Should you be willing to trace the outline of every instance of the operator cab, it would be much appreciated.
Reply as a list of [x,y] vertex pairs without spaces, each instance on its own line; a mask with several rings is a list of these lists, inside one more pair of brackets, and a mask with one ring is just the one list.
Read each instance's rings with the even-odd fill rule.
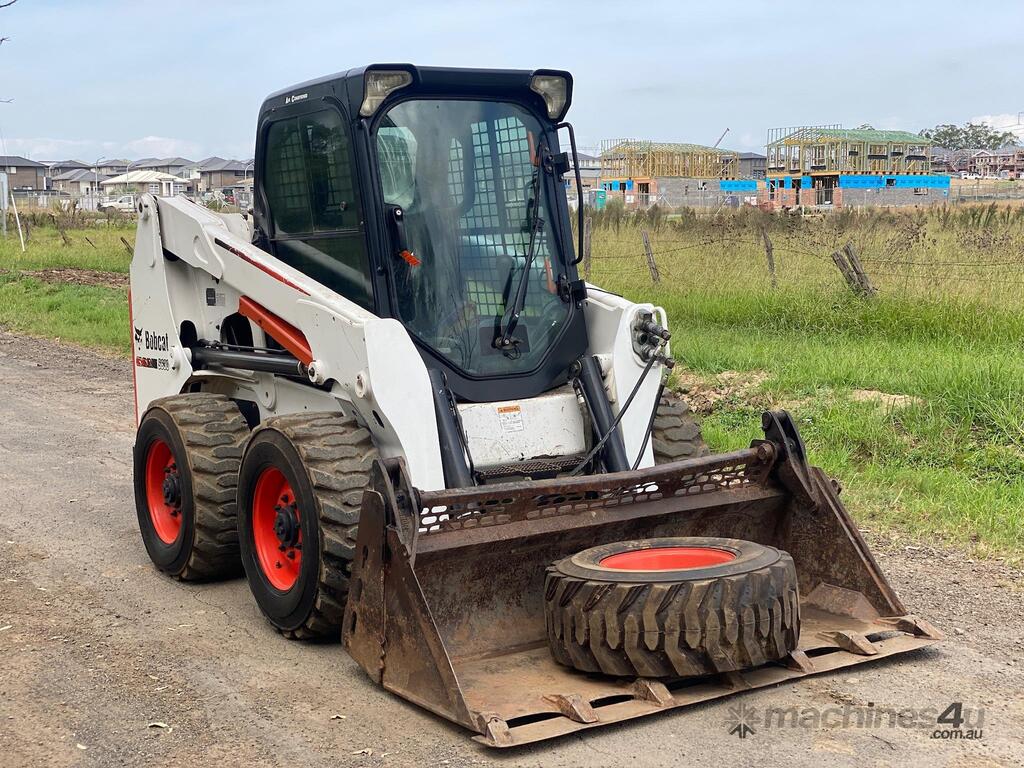
[[257,244],[287,263],[378,316],[396,318],[407,328],[429,368],[442,370],[453,394],[466,401],[490,401],[531,397],[568,381],[570,369],[588,347],[581,303],[585,293],[578,275],[562,175],[569,169],[568,156],[560,152],[559,128],[567,130],[574,148],[571,127],[561,121],[571,102],[572,80],[567,72],[422,68],[404,64],[371,66],[305,83],[269,96],[261,110],[257,138],[254,214]]

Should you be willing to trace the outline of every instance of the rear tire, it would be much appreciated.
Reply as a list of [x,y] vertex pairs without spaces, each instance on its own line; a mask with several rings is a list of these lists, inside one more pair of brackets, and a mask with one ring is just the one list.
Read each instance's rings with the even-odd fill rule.
[[688,405],[679,394],[665,390],[659,403],[652,431],[652,438],[655,463],[659,465],[706,455],[710,453],[702,437],[700,425]]
[[250,431],[236,404],[225,396],[207,393],[188,393],[154,400],[140,422],[133,453],[135,499],[141,534],[151,560],[163,572],[183,580],[209,580],[235,576],[241,573],[235,513],[236,486],[242,450]]
[[[369,482],[371,466],[378,455],[369,431],[346,416],[322,413],[289,415],[269,420],[254,432],[243,457],[238,486],[238,522],[242,561],[253,596],[268,621],[286,637],[300,640],[339,639],[348,586],[363,492]],[[295,498],[268,502],[265,486]],[[279,485],[278,473],[287,485]]]
[[[798,646],[800,618],[796,571],[790,554],[751,542],[731,539],[681,537],[619,542],[592,548],[548,566],[545,587],[546,623],[549,646],[555,661],[585,672],[634,677],[680,678],[747,669],[781,659]],[[636,565],[634,571],[606,565],[612,556],[646,556],[649,550],[666,547],[731,554],[729,561],[669,570],[640,570],[651,565]]]

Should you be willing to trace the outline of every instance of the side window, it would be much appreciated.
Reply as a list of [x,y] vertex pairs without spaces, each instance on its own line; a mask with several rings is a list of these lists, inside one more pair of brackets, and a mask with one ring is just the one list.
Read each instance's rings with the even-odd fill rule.
[[361,222],[361,207],[353,172],[353,162],[348,133],[339,113],[329,109],[275,122],[269,127],[264,158],[263,188],[267,199],[272,226],[271,247],[277,257],[338,293],[367,308],[373,307],[370,271]]

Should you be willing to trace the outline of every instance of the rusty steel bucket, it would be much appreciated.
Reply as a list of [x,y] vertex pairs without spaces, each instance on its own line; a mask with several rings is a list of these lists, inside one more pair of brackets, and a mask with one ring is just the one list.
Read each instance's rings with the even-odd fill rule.
[[[343,627],[343,644],[373,680],[401,696],[476,733],[475,739],[494,748],[515,746],[889,656],[929,645],[942,637],[928,622],[908,614],[879,568],[839,499],[838,488],[820,469],[807,466],[803,445],[789,415],[781,411],[764,413],[765,440],[754,441],[749,449],[692,459],[632,472],[503,484],[424,493],[410,486],[401,461],[378,462],[363,500],[352,580]],[[544,605],[544,570],[554,561],[592,546],[624,540],[672,536],[700,536],[744,539],[790,552],[797,569],[802,626],[798,648],[781,661],[738,672],[677,680],[625,679],[581,673],[555,663],[547,647]]]

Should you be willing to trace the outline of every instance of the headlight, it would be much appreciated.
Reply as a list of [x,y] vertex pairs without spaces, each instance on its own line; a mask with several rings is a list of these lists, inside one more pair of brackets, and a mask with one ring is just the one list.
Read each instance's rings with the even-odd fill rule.
[[564,76],[544,74],[546,75],[534,75],[531,80],[530,89],[542,96],[545,102],[549,118],[558,119],[564,112],[568,96],[568,82]]
[[367,117],[373,115],[386,97],[395,91],[412,83],[412,75],[406,71],[371,70],[364,75],[364,97],[360,109],[360,116]]

